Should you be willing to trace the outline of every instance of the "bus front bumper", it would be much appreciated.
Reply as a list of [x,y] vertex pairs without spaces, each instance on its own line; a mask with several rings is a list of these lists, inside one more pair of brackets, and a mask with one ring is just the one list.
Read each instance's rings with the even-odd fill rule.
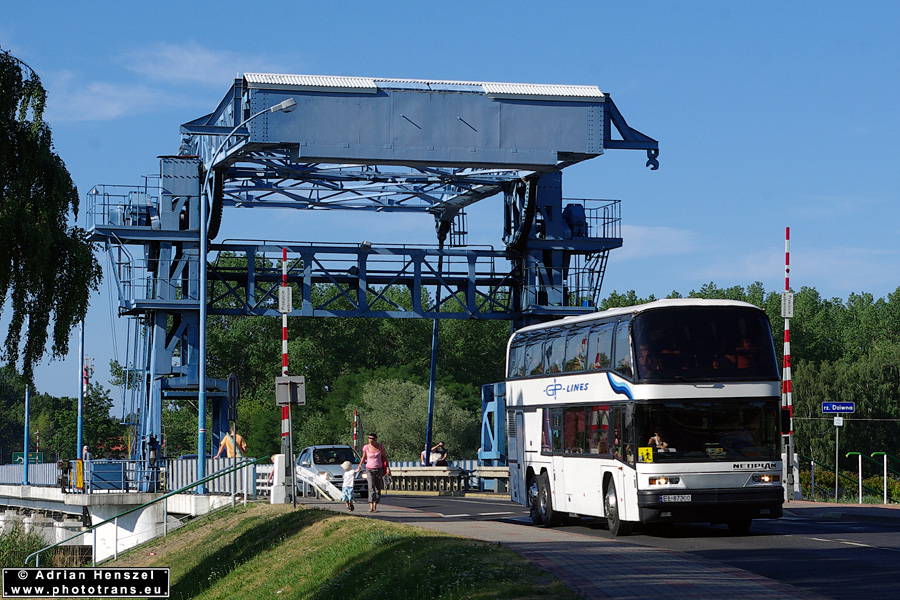
[[782,486],[762,489],[754,488],[648,491],[644,490],[638,491],[638,502],[641,523],[668,522],[688,523],[693,522],[706,522],[717,523],[748,519],[773,519],[782,517],[784,490]]

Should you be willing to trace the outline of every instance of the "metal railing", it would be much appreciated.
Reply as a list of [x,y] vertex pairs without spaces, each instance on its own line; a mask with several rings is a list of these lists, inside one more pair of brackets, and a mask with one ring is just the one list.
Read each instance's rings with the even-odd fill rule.
[[[27,568],[30,559],[35,558],[35,568],[40,566],[40,554],[62,545],[69,541],[93,532],[93,541],[92,564],[96,564],[96,530],[101,526],[112,523],[117,527],[119,518],[151,506],[172,496],[182,493],[199,485],[204,484],[224,476],[255,465],[260,461],[269,459],[268,458],[249,459],[222,471],[214,473],[179,489],[166,493],[157,498],[90,526],[77,534],[43,548],[27,556],[24,562]],[[163,535],[167,535],[167,512],[162,519]],[[114,558],[118,559],[118,542],[114,546]],[[242,502],[246,505],[247,496],[245,494]],[[232,495],[232,507],[235,507],[235,499]]]
[[[861,478],[858,480],[843,474],[828,466],[810,457],[799,455],[801,459],[809,461],[811,468],[811,476],[810,493],[813,498],[815,497],[815,479],[816,465],[829,472],[835,473],[837,481],[845,480],[849,482],[855,486],[860,488],[860,490],[864,489],[876,495],[880,492],[864,484]],[[839,498],[837,492],[837,482],[836,483],[834,502],[838,502]],[[860,493],[860,503],[862,503],[861,492]]]

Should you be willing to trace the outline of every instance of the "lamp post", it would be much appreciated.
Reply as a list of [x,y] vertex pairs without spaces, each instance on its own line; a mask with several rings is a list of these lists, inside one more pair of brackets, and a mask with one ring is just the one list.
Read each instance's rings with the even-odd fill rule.
[[[206,260],[208,249],[207,229],[208,213],[206,198],[208,198],[212,170],[219,155],[230,138],[242,127],[252,120],[266,113],[291,112],[296,106],[295,98],[289,98],[277,104],[257,112],[242,121],[227,134],[211,156],[202,187],[200,201],[200,219],[199,296],[200,307],[199,324],[199,365],[198,372],[199,384],[198,407],[198,479],[202,480],[205,476],[206,440],[206,360],[207,281]],[[197,489],[199,494],[205,494],[205,484],[200,484]]]

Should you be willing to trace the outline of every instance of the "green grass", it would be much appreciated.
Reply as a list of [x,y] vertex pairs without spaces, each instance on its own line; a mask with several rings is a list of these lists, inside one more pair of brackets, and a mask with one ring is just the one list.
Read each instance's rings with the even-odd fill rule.
[[386,598],[397,599],[497,599],[576,598],[575,594],[555,578],[500,545],[451,536],[409,526],[316,509],[293,509],[288,506],[252,505],[246,509],[226,510],[196,521],[165,538],[160,538],[128,553],[118,561],[106,563],[105,567],[170,567],[172,598],[249,598],[356,599]]

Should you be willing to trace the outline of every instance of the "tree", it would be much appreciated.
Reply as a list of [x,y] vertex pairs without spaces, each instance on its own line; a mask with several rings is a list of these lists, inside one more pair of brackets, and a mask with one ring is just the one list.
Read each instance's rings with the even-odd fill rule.
[[8,333],[0,356],[12,364],[18,363],[23,328],[26,328],[23,359],[23,375],[26,381],[33,382],[33,367],[44,354],[49,332],[52,327],[52,357],[57,358],[67,354],[70,331],[86,315],[90,293],[98,288],[102,273],[86,231],[67,225],[68,215],[78,216],[78,192],[63,162],[54,150],[50,129],[42,120],[46,95],[39,78],[29,67],[5,51],[0,50],[0,241],[0,316],[5,302],[9,299],[12,312]]
[[[359,408],[365,431],[378,433],[380,441],[387,446],[390,460],[411,460],[418,459],[425,442],[428,391],[426,387],[405,381],[388,380],[368,382],[364,387]],[[442,389],[438,388],[435,394],[435,405],[432,440],[444,440],[454,459],[474,458],[478,447],[479,423],[476,415],[457,406]]]

